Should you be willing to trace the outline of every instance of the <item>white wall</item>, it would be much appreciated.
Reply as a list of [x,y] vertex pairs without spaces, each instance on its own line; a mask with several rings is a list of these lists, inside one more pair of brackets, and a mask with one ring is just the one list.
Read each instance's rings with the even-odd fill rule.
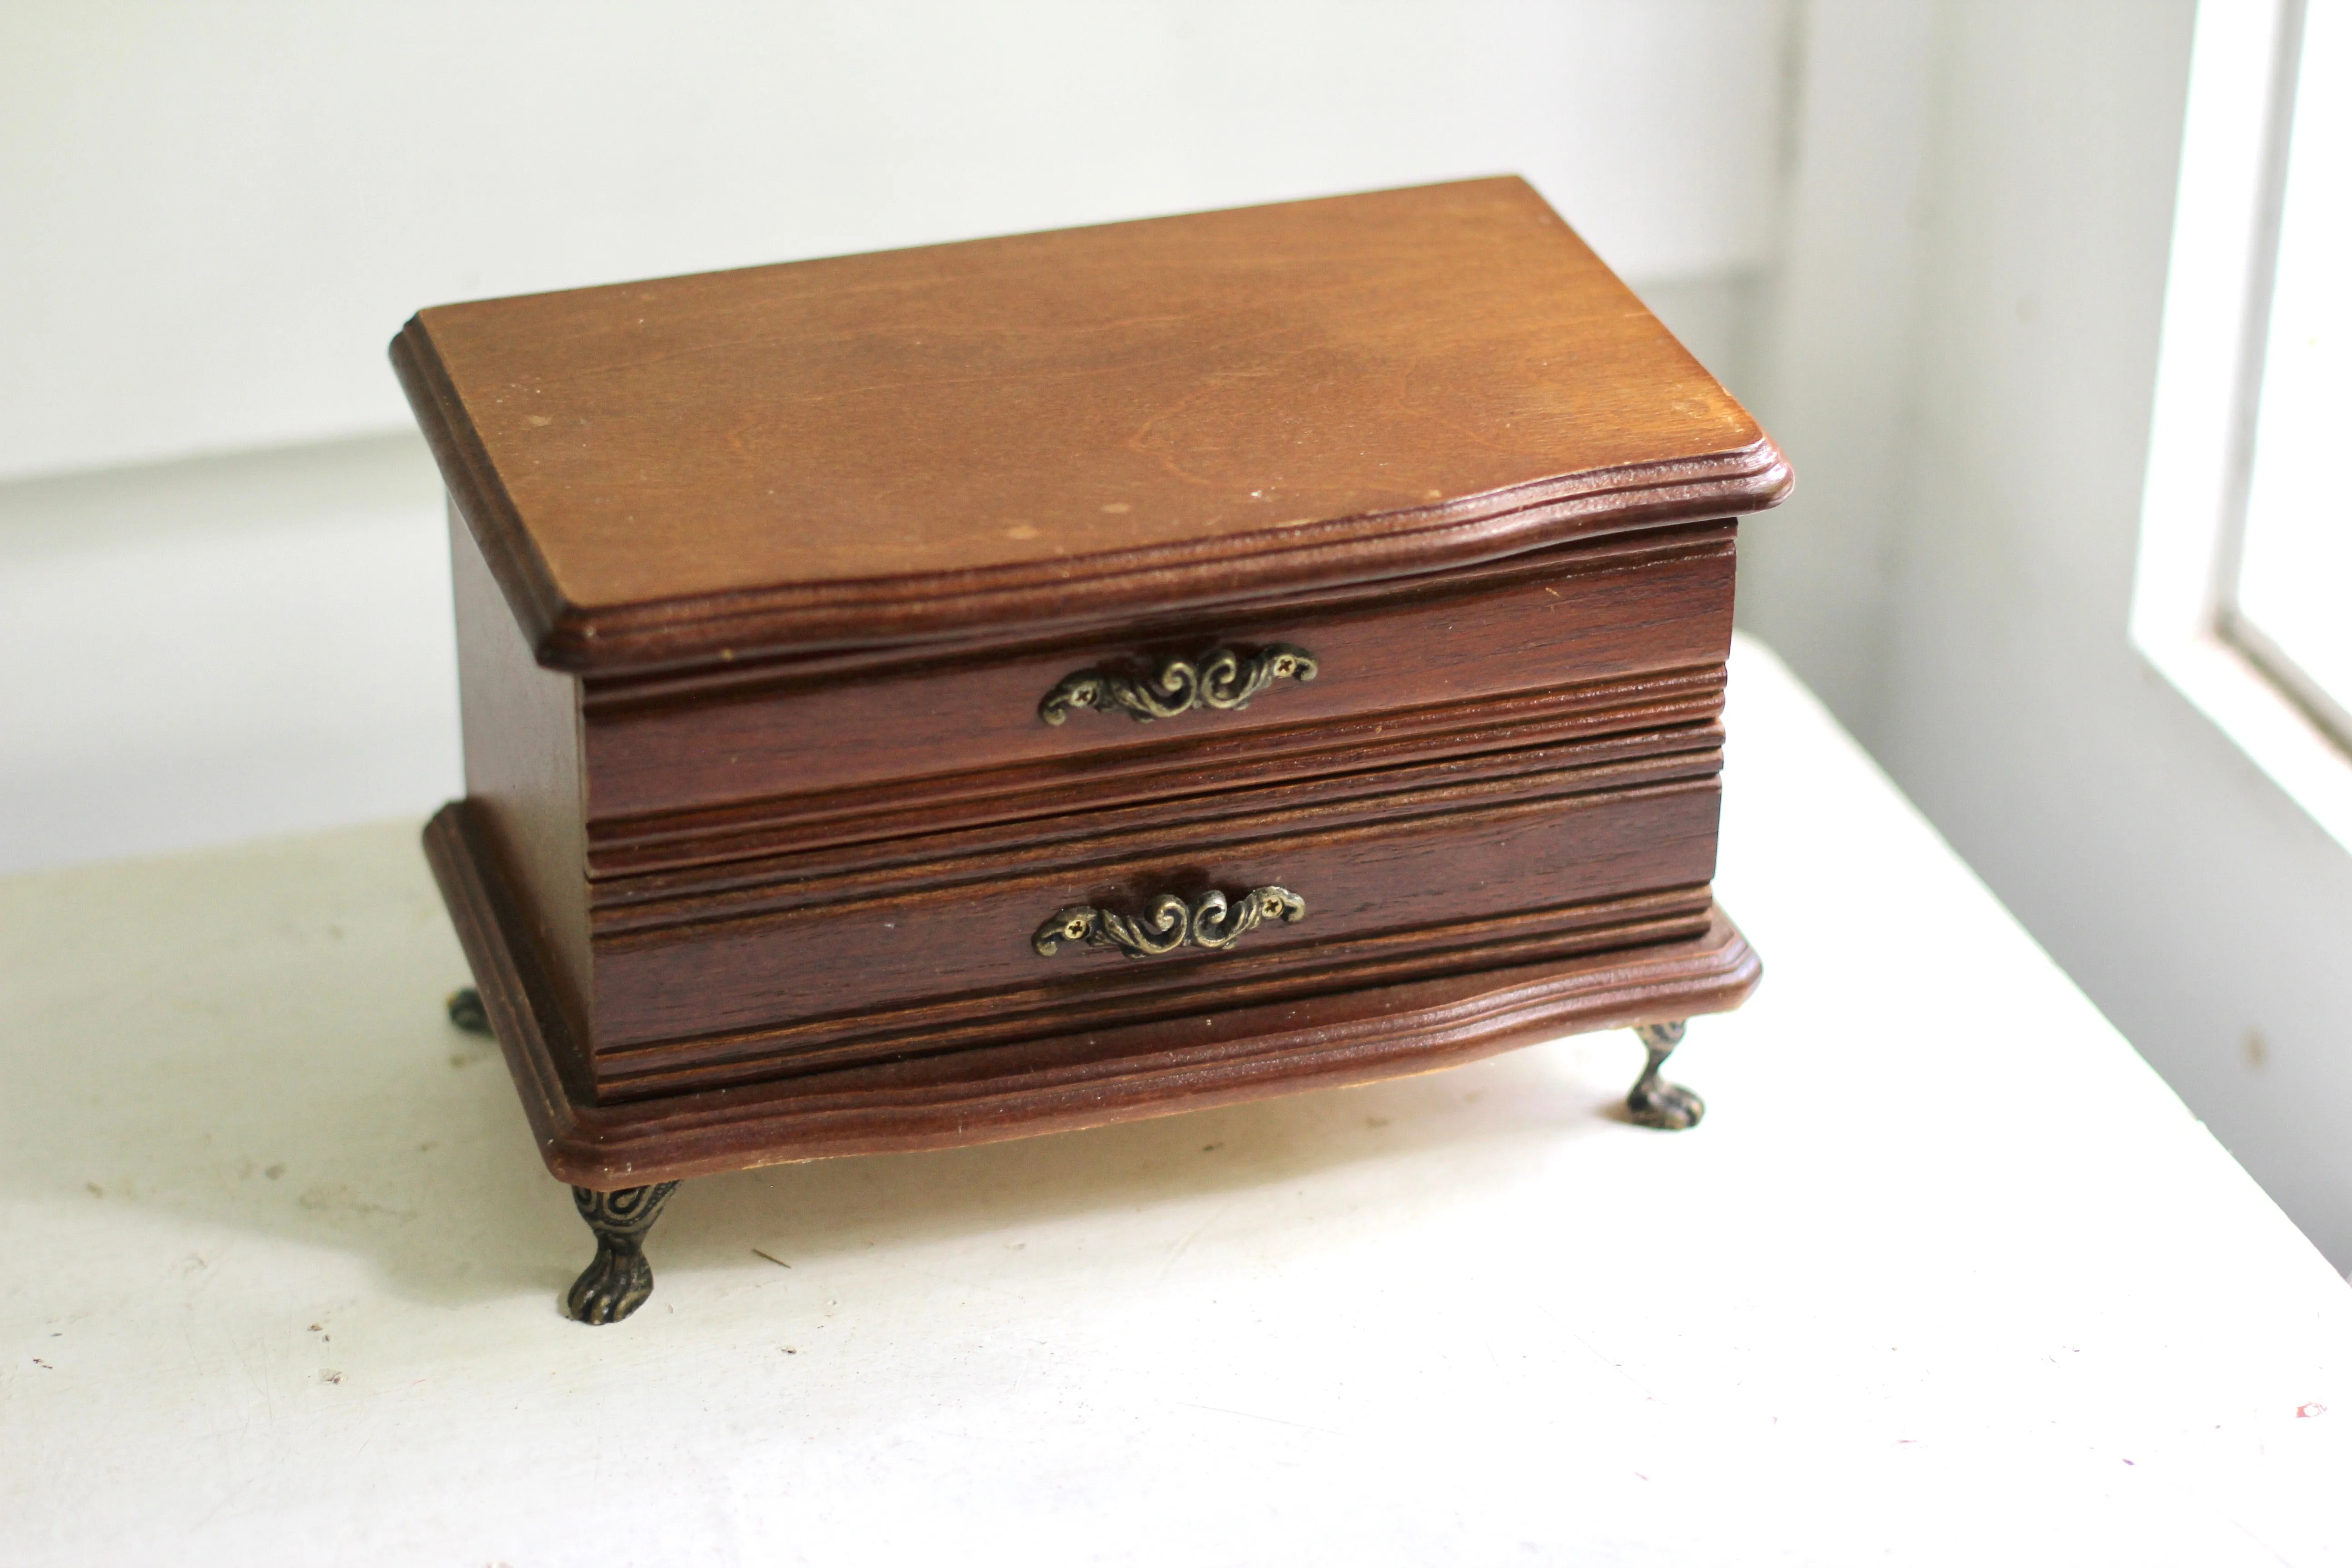
[[1797,468],[1794,498],[1746,531],[1740,564],[1739,619],[1771,641],[1849,727],[1869,735],[1879,715],[1906,485],[1911,471],[1921,273],[1926,258],[1932,93],[1939,0],[1810,0],[1800,14],[1791,144],[1783,237],[1753,405]]
[[[2189,0],[1816,0],[1807,10],[1790,249],[1762,407],[1801,475],[1798,499],[1744,540],[1743,620],[1778,645],[2025,923],[2339,1268],[2352,1265],[2352,1000],[2343,984],[2352,943],[2352,858],[2131,647],[2128,626],[2191,35]],[[1853,1021],[1856,1064],[1900,1044],[1900,1018]]]
[[454,632],[438,475],[418,438],[394,436],[0,485],[0,869],[170,849],[247,835],[297,831],[426,809],[459,790]]

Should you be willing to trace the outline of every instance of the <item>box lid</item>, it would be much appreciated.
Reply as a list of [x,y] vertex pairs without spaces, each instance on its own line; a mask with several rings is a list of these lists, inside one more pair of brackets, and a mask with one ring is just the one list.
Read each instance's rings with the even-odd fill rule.
[[1523,181],[1499,178],[430,308],[410,320],[391,350],[457,503],[543,664],[577,670],[617,669],[848,646],[996,637],[1110,616],[1424,572],[1597,532],[1753,511],[1787,493],[1790,469],[1755,423]]

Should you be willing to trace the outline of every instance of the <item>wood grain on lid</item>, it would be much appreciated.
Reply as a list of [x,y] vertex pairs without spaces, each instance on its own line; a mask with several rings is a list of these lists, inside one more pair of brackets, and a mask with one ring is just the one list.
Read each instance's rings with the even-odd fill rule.
[[1504,178],[440,307],[418,314],[393,353],[458,504],[543,663],[591,670],[866,642],[984,637],[992,630],[1423,571],[1610,528],[1756,510],[1786,492],[1788,468],[1751,419],[1523,182]]

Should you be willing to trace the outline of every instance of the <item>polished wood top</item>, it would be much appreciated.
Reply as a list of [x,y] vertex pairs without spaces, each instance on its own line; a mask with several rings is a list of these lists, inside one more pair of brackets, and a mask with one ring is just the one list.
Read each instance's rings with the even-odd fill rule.
[[1784,494],[1789,471],[1755,423],[1525,183],[1501,178],[432,308],[409,322],[393,355],[466,518],[543,662],[575,668],[620,668],[866,642],[983,637],[1011,627],[1424,571],[1612,528],[1751,510]]

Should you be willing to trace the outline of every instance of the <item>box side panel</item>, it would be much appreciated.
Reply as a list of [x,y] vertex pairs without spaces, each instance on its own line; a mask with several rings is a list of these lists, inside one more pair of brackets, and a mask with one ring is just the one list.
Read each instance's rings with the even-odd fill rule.
[[540,963],[551,981],[576,1039],[589,1037],[591,969],[582,786],[578,682],[539,667],[468,529],[452,510],[450,525],[467,792],[516,900],[527,913]]

